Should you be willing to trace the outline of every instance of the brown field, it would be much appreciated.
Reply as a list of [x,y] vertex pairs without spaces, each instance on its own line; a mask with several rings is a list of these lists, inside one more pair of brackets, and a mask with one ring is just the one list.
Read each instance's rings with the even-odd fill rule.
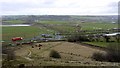
[[[38,66],[49,66],[53,65],[56,66],[54,65],[67,66],[82,66],[80,65],[85,66],[113,66],[120,65],[119,63],[102,62],[92,60],[91,57],[94,52],[105,52],[103,51],[95,48],[87,47],[89,46],[84,46],[79,44],[67,42],[45,42],[41,43],[37,43],[33,45],[34,47],[33,49],[32,46],[28,45],[23,45],[19,47],[18,48],[15,52],[16,56],[18,56],[27,60],[29,62],[25,64],[29,66],[31,65]],[[57,59],[49,57],[49,54],[51,50],[54,50],[60,53],[61,57],[60,59]],[[34,45],[38,45],[39,44],[43,45],[40,48],[40,49]]]

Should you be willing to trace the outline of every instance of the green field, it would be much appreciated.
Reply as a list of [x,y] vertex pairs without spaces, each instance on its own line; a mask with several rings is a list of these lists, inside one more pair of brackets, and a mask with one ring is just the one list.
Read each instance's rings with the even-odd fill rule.
[[104,47],[108,47],[106,46],[110,43],[102,42],[83,42],[85,43],[97,46]]
[[65,24],[63,25],[68,24],[70,23],[67,21],[38,21],[38,23],[46,24],[50,24],[48,25],[53,24],[55,25],[56,24]]
[[16,37],[22,37],[26,39],[28,39],[32,38],[36,36],[38,36],[43,33],[47,33],[52,34],[55,32],[53,30],[49,30],[45,28],[40,28],[32,26],[27,26],[29,27],[23,26],[18,26],[20,27],[17,26],[15,27],[2,27],[2,40],[7,41],[11,40],[11,38]]
[[[82,23],[77,21],[72,22],[66,21],[40,21],[39,23],[50,25],[53,24],[51,25],[55,25],[55,28],[59,29],[60,31],[62,27],[63,29],[61,30],[65,29],[63,30],[70,31],[71,30],[71,31],[75,30],[76,26],[75,25],[79,24],[80,25],[82,30],[91,30],[102,29],[107,30],[108,29],[117,28],[118,26],[118,24],[108,23],[104,23],[103,21],[103,23],[89,22]],[[70,30],[69,30],[69,29],[70,29]]]
[[[117,44],[117,42],[82,42],[84,43],[93,45],[102,47],[106,47],[105,48],[112,44],[115,45],[113,44]],[[119,43],[118,42],[118,44],[119,44]]]
[[7,20],[9,21],[4,21],[2,22],[7,22],[11,24],[20,24],[25,23],[25,21],[19,20]]
[[81,23],[80,25],[82,26],[82,30],[89,30],[102,29],[108,29],[117,28],[118,26],[118,24],[106,23]]

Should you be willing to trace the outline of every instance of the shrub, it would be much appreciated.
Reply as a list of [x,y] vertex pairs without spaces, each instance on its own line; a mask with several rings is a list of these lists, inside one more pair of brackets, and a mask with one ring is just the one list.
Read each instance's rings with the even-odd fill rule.
[[76,42],[77,41],[77,37],[73,36],[68,37],[68,40],[66,41],[71,42]]
[[19,64],[19,68],[25,68],[25,64]]
[[102,53],[98,52],[95,52],[92,57],[94,59],[97,61],[104,61],[106,59],[106,55]]
[[88,37],[80,35],[81,34],[76,34],[74,35],[70,35],[72,36],[68,37],[68,42],[75,42],[79,41],[80,42],[85,41],[89,41]]
[[79,41],[89,41],[89,39],[85,36],[79,36]]
[[120,62],[120,43],[112,43],[108,45],[106,52],[106,54],[102,53],[98,53],[100,52],[97,53],[94,53],[92,57],[94,59],[97,61],[103,61],[116,62]]
[[107,53],[107,57],[108,61],[113,62],[120,62],[120,43],[113,43],[109,44],[110,45],[106,48],[108,48]]
[[9,52],[7,54],[7,58],[8,62],[10,60],[15,60],[15,55],[14,51],[9,50]]
[[55,58],[61,58],[60,54],[56,51],[55,50],[51,50],[50,54],[49,55],[50,57]]
[[6,54],[6,58],[5,59],[9,61],[10,60],[14,60],[15,59],[15,55],[14,50],[10,48],[5,48],[5,46],[2,50],[2,53],[5,54]]

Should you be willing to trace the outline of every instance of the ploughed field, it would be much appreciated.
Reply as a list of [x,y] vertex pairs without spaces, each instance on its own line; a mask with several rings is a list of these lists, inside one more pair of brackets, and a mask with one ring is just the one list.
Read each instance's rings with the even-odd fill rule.
[[[23,64],[24,62],[26,66],[31,66],[31,65],[35,66],[33,65],[38,66],[50,66],[54,65],[55,67],[55,65],[66,66],[82,66],[80,65],[87,66],[113,66],[120,65],[120,63],[115,63],[105,62],[95,61],[91,59],[92,54],[95,52],[101,52],[105,53],[105,51],[99,49],[86,46],[75,43],[65,42],[41,42],[43,43],[38,43],[31,45],[24,45],[15,47],[18,49],[15,52],[15,53],[17,57],[16,59],[22,62]],[[56,51],[60,54],[61,58],[56,59],[56,58],[49,57],[50,52],[52,51],[50,50],[54,50]],[[39,44],[43,45],[39,47],[38,46]]]

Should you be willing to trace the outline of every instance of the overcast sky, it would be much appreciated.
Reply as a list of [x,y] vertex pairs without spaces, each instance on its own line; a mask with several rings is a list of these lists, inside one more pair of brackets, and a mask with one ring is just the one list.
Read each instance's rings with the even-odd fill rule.
[[108,14],[106,15],[113,14],[111,15],[118,14],[118,4],[119,0],[0,0],[0,9],[1,7],[0,11],[1,9],[0,15],[103,15]]

